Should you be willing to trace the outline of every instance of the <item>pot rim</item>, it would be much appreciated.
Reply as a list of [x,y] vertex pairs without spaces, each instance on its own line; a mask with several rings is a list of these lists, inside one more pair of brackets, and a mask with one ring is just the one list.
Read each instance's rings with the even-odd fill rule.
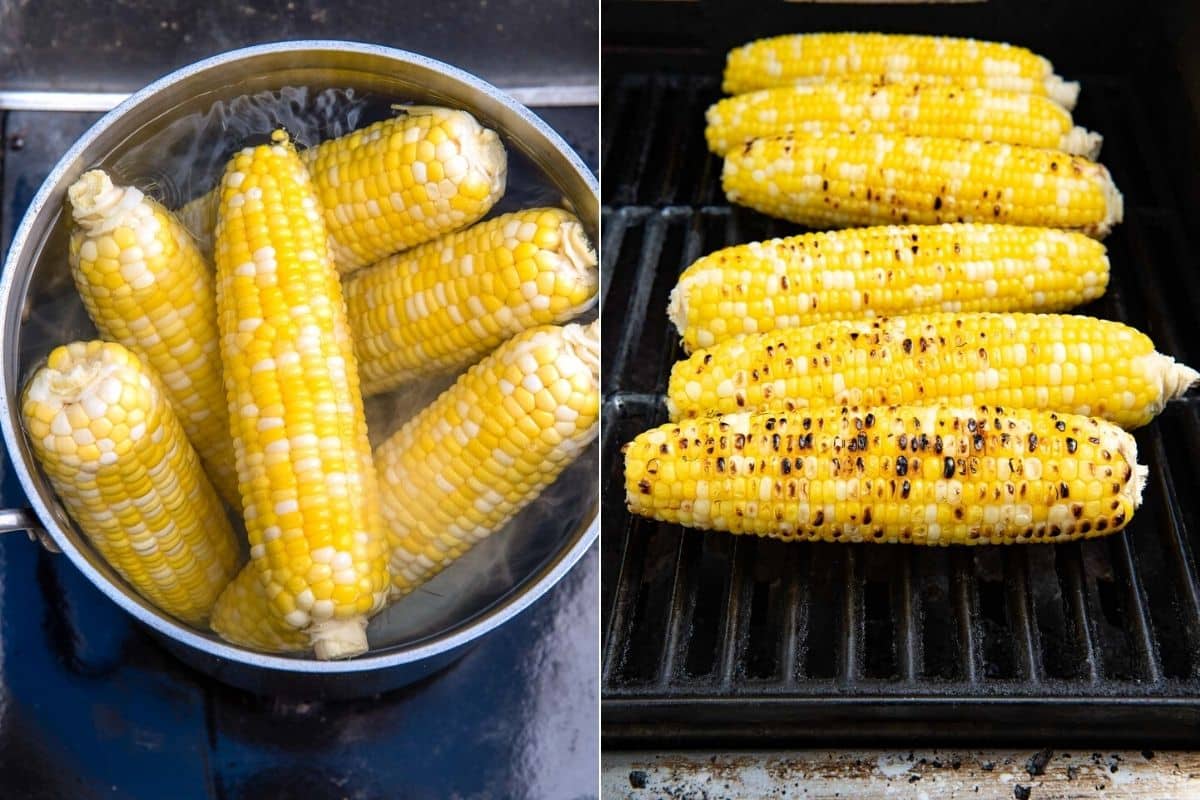
[[[161,636],[219,659],[280,672],[335,674],[363,672],[414,663],[467,645],[520,613],[558,582],[590,548],[599,535],[599,509],[573,544],[546,563],[520,587],[478,614],[441,633],[411,644],[343,661],[320,661],[310,658],[294,658],[260,653],[203,636],[158,610],[134,592],[122,589],[97,570],[67,536],[44,500],[32,474],[22,432],[18,429],[16,401],[19,385],[15,351],[4,350],[0,381],[5,403],[0,408],[0,427],[13,467],[26,498],[52,540],[91,583],[122,608]],[[30,246],[34,222],[56,188],[84,151],[117,121],[136,112],[143,103],[173,85],[209,69],[270,54],[301,51],[353,53],[386,58],[410,66],[434,70],[498,102],[535,129],[598,198],[599,186],[595,175],[556,132],[532,112],[493,85],[452,65],[412,52],[379,45],[340,40],[306,39],[251,46],[228,51],[182,67],[143,87],[92,125],[55,164],[29,205],[14,234],[0,277],[0,342],[7,342],[18,331],[12,320],[20,315],[21,308],[13,308],[15,275],[20,255]]]

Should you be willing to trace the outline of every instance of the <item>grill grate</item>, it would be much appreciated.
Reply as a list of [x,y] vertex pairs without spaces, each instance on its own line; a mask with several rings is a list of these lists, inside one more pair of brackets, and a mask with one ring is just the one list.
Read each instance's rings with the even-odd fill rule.
[[[975,736],[993,741],[1042,739],[1179,741],[1200,732],[1200,598],[1195,551],[1200,545],[1200,397],[1173,402],[1157,422],[1136,434],[1141,458],[1152,470],[1144,504],[1127,532],[1100,540],[1056,546],[926,549],[902,546],[798,544],[695,532],[629,516],[624,507],[620,446],[640,431],[667,420],[662,396],[671,364],[683,354],[664,311],[678,273],[700,254],[734,243],[801,232],[799,227],[725,204],[719,185],[720,164],[703,146],[702,110],[719,96],[718,80],[709,75],[631,73],[606,77],[604,144],[604,378],[602,604],[605,620],[602,678],[604,734],[607,744],[761,743],[765,735],[782,739]],[[1126,197],[1126,221],[1107,241],[1114,271],[1109,292],[1084,312],[1130,323],[1150,334],[1161,350],[1192,364],[1200,361],[1194,318],[1200,295],[1184,191],[1172,183],[1157,103],[1134,76],[1088,76],[1076,120],[1105,134],[1103,158]]]

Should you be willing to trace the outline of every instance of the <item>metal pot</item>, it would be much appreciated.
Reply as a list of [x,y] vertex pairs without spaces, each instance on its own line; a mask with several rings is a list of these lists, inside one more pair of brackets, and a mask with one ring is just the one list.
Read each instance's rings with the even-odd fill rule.
[[[464,556],[464,570],[487,570],[491,589],[456,604],[453,591],[432,591],[397,604],[372,621],[369,633],[374,648],[364,656],[348,661],[322,662],[307,658],[266,655],[232,645],[163,614],[134,592],[98,555],[71,522],[33,458],[18,420],[17,399],[26,374],[53,346],[75,338],[93,336],[71,284],[65,253],[68,215],[63,210],[67,187],[86,169],[114,164],[125,152],[187,115],[246,94],[285,87],[341,87],[386,98],[464,108],[500,133],[513,159],[539,175],[581,218],[595,241],[599,214],[597,180],[562,139],[533,114],[486,82],[436,60],[389,48],[335,41],[298,41],[236,50],[182,68],[135,94],[95,124],[59,161],[33,200],[16,233],[0,279],[0,346],[2,351],[0,427],[17,476],[32,508],[0,510],[0,530],[27,530],[69,558],[96,587],[143,624],[179,659],[226,683],[260,693],[290,693],[314,698],[360,696],[395,688],[424,677],[455,659],[470,645],[523,610],[562,578],[599,535],[595,447],[550,491],[558,502],[523,513],[503,536],[492,537]],[[451,589],[472,584],[473,578],[456,564],[443,573]],[[45,319],[54,321],[54,330],[45,330]]]

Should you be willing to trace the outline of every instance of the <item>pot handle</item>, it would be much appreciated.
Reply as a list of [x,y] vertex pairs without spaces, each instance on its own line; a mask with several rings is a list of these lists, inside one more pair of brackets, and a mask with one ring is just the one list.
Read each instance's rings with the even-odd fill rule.
[[[31,540],[40,542],[45,549],[52,553],[61,553],[60,549],[42,526],[40,521],[32,509],[20,507],[0,508],[0,534],[4,534],[25,531]],[[24,495],[13,476],[10,457],[4,452],[0,457],[0,468],[3,479],[0,483],[0,506],[9,504],[18,505],[26,501]]]

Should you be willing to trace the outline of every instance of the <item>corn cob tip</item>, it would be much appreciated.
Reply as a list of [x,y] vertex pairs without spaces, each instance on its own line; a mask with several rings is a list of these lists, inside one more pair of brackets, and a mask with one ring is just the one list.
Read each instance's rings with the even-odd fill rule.
[[[80,341],[56,347],[50,354],[44,367],[38,370],[26,388],[27,396],[35,402],[49,404],[59,413],[67,414],[70,407],[78,406],[83,413],[92,418],[102,416],[108,404],[115,402],[114,395],[119,395],[121,387],[117,379],[107,380],[122,367],[123,354],[128,352],[122,345],[94,340],[90,342]],[[157,393],[157,388],[144,380],[141,385],[144,391]]]
[[687,323],[687,292],[680,281],[672,289],[669,296],[667,311],[668,318],[683,338]]
[[1151,369],[1157,371],[1161,376],[1163,391],[1163,405],[1169,401],[1181,397],[1200,380],[1200,372],[1184,364],[1177,362],[1172,357],[1156,352],[1151,357],[1157,362]]
[[1094,160],[1099,156],[1104,137],[1100,134],[1075,125],[1064,138],[1061,147],[1065,152],[1082,156],[1089,159]]
[[311,637],[314,653],[319,660],[341,659],[353,657],[367,651],[368,644],[365,632],[367,621],[364,616],[350,619],[333,619],[312,624],[307,630]]
[[598,380],[600,365],[600,323],[598,318],[587,325],[574,323],[564,326],[562,334],[570,349],[592,372],[594,379]]
[[1143,493],[1149,476],[1149,468],[1138,462],[1137,444],[1133,436],[1123,431],[1116,448],[1118,452],[1132,468],[1132,474],[1122,489],[1122,493],[1128,495],[1134,511],[1141,506]]
[[1101,191],[1105,200],[1105,217],[1093,227],[1082,231],[1099,239],[1107,236],[1115,225],[1123,222],[1123,196],[1115,184],[1109,171],[1101,164],[1095,164],[1099,180]]
[[99,233],[118,227],[125,218],[125,212],[141,203],[145,194],[133,187],[117,187],[103,170],[92,170],[85,173],[68,189],[68,199],[71,204],[74,219],[82,227],[92,232]]
[[1077,102],[1081,87],[1078,81],[1067,81],[1059,75],[1052,73],[1045,78],[1044,84],[1047,96],[1069,111],[1074,109]]
[[563,254],[583,275],[591,275],[598,263],[596,252],[589,241],[581,223],[576,220],[568,220],[561,225],[560,230]]
[[459,154],[473,173],[474,182],[488,185],[487,194],[498,199],[505,192],[507,172],[507,160],[505,148],[496,132],[480,124],[470,113],[460,110],[429,106],[397,107],[408,116],[434,115],[455,121],[455,126],[461,126],[460,149]]

